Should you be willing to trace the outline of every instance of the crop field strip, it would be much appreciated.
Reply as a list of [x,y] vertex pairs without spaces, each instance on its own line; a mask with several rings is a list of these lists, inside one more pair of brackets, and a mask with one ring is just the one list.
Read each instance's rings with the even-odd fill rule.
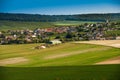
[[78,44],[74,43],[64,43],[66,44],[62,44],[55,46],[54,46],[50,48],[39,50],[34,49],[35,45],[36,46],[41,44],[30,44],[14,45],[0,45],[0,60],[2,60],[2,61],[7,59],[10,58],[22,57],[28,60],[26,63],[19,63],[7,65],[6,66],[37,66],[55,66],[75,65],[81,65],[94,64],[98,62],[102,61],[115,57],[120,56],[120,49],[118,48],[109,47],[96,45],[89,44],[85,44],[79,43]]
[[24,29],[22,30],[26,29],[30,29],[41,28],[46,28],[58,26],[73,26],[71,25],[75,26],[80,25],[86,23],[95,23],[97,22],[83,21],[64,21],[50,22],[29,22],[15,21],[0,21],[0,31],[12,30],[10,29],[15,30],[19,30],[17,29],[21,30]]

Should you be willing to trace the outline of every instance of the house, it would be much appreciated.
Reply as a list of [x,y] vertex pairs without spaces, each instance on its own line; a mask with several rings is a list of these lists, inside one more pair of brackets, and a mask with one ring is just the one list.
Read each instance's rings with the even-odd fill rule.
[[10,40],[14,40],[15,39],[14,36],[10,35],[11,36],[6,36],[5,39],[9,41]]
[[0,44],[5,44],[6,43],[5,40],[1,40]]
[[52,40],[47,43],[49,44],[61,44],[62,42],[60,40],[56,39],[54,40]]
[[8,41],[6,39],[2,39],[0,42],[0,44],[8,44]]
[[48,28],[47,27],[46,32],[53,32],[54,29],[52,28]]
[[29,38],[25,38],[25,40],[27,43],[31,43],[33,41]]
[[32,35],[32,38],[36,38],[36,35]]
[[120,36],[118,36],[117,35],[116,40],[120,40]]
[[101,40],[106,40],[104,37],[102,38],[99,39]]
[[1,32],[0,32],[1,35],[3,33]]

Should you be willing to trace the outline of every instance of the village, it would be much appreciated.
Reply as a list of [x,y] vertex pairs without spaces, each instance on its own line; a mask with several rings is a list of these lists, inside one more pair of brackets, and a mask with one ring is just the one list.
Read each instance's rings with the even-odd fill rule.
[[118,22],[104,22],[106,23],[100,22],[102,23],[88,23],[82,24],[78,26],[62,26],[50,28],[37,28],[33,30],[28,29],[22,30],[12,30],[4,31],[0,31],[0,44],[18,44],[35,43],[51,43],[52,40],[54,44],[54,41],[57,41],[62,43],[70,41],[78,41],[99,40],[117,40],[115,39],[119,40],[120,38],[120,23]]

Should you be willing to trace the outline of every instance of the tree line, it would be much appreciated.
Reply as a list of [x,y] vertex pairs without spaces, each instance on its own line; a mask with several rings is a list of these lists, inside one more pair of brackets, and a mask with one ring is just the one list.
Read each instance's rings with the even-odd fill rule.
[[33,14],[22,14],[8,13],[0,13],[0,20],[16,21],[38,21],[39,23],[39,21],[43,22],[47,22],[60,21],[69,20],[84,21],[104,21],[109,20],[113,21],[116,20],[120,20],[120,13],[115,13],[101,14],[83,14],[69,15],[47,15]]

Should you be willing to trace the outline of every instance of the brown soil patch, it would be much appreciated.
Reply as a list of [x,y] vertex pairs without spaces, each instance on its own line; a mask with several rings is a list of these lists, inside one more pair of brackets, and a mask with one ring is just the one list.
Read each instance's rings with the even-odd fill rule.
[[115,58],[114,58],[104,61],[96,63],[97,64],[120,64],[120,56]]
[[14,64],[24,62],[28,61],[29,60],[23,57],[14,57],[16,58],[11,58],[0,60],[0,66],[4,66],[10,64]]
[[100,40],[96,41],[92,40],[94,41],[87,41],[75,42],[76,43],[81,43],[94,44],[101,45],[110,46],[118,48],[120,48],[120,40]]

